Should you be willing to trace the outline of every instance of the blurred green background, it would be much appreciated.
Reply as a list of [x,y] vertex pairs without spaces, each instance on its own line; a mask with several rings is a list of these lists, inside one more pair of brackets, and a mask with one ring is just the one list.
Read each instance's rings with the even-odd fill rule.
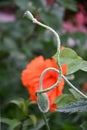
[[[17,119],[22,121],[22,118],[21,113],[18,108],[14,105],[10,104],[9,106],[8,102],[13,99],[17,99],[21,97],[26,99],[30,98],[25,88],[23,87],[20,79],[22,70],[26,67],[27,63],[32,59],[37,56],[42,55],[46,58],[52,57],[56,52],[56,41],[54,35],[49,31],[42,28],[37,25],[34,24],[30,21],[27,18],[23,17],[24,13],[26,10],[30,10],[37,19],[45,24],[49,25],[59,33],[61,41],[61,45],[74,49],[83,59],[87,60],[87,1],[83,0],[28,0],[0,0],[0,105],[1,117],[4,117],[10,119]],[[87,113],[76,113],[72,114],[56,113],[51,113],[53,114],[48,114],[49,119],[49,123],[51,130],[87,130]],[[32,123],[29,122],[29,126],[26,125],[24,128],[18,127],[11,129],[18,130],[42,130],[46,129],[42,121],[40,112],[39,111],[37,107],[32,105],[29,110],[29,114],[31,115],[35,115],[36,116],[32,119]],[[79,71],[74,74],[74,78],[70,80],[74,84],[81,90],[82,90],[85,83],[87,88],[87,73],[85,72]],[[3,123],[2,122],[1,129],[4,130],[8,129],[8,126]],[[34,125],[36,120],[40,122],[38,128],[33,126]]]

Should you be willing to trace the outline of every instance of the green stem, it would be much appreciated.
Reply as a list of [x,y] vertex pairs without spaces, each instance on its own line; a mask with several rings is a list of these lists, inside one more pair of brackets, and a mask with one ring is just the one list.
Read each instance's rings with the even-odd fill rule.
[[[48,29],[53,32],[56,37],[58,45],[57,43],[57,61],[58,67],[60,74],[59,72],[59,77],[56,83],[57,84],[55,84],[49,88],[44,90],[43,90],[41,82],[40,83],[40,91],[39,91],[36,93],[40,92],[41,94],[42,90],[44,92],[50,91],[50,90],[55,88],[60,82],[61,80],[62,70],[61,69],[59,56],[60,52],[60,40],[58,34],[50,27],[39,22],[38,22],[35,18],[33,22],[47,29]],[[41,81],[42,79],[42,78],[44,74],[42,71]]]
[[[57,82],[55,85],[56,88],[56,84],[58,85],[60,82],[62,73],[62,69],[61,68],[59,54],[60,56],[60,39],[58,33],[50,27],[38,21],[36,21],[38,20],[34,18],[30,11],[26,11],[24,15],[28,17],[26,18],[28,18],[33,21],[33,23],[37,24],[53,32],[56,37],[57,43],[57,61],[59,72],[59,77]],[[40,82],[40,91],[47,92],[43,90],[42,91],[42,86]],[[46,90],[48,91],[51,89],[49,88]],[[54,89],[54,84],[53,87]],[[37,93],[39,93],[38,91]],[[43,74],[42,73],[42,75],[43,75]],[[51,88],[52,90],[52,87]]]
[[60,57],[59,59],[60,51],[60,39],[58,33],[50,27],[40,22],[35,19],[33,19],[33,22],[49,30],[53,32],[56,37],[57,43],[57,62],[59,69],[58,67],[60,74],[59,72],[59,77],[61,77],[62,71],[60,63]]
[[57,63],[59,68],[60,74],[62,74],[62,70],[61,69],[59,56],[60,52],[60,39],[58,34],[55,30],[48,26],[38,21],[34,18],[33,21],[33,23],[35,23],[53,32],[56,37],[57,43]]
[[50,130],[50,128],[48,124],[48,122],[46,118],[46,116],[43,112],[44,123],[45,122],[47,129],[48,130]]
[[63,79],[67,82],[69,86],[73,88],[76,92],[80,94],[82,97],[87,98],[87,96],[85,95],[72,84],[71,84],[67,78],[63,75],[62,74]]
[[[78,93],[85,98],[87,98],[87,96],[85,95],[73,85],[69,82],[67,78],[62,74],[63,75],[61,75],[63,79],[67,82],[70,87],[71,87]],[[48,71],[52,70],[58,73],[60,73],[58,72],[60,71],[55,68],[50,67],[50,68],[45,69],[42,73],[40,79],[40,84],[42,87],[42,81],[45,73]],[[38,91],[38,93],[41,93],[49,91],[53,89],[58,85],[58,80],[56,83],[49,88],[41,91]]]
[[[52,69],[48,68],[46,69],[41,73],[40,80],[40,91],[35,92],[38,93],[44,93],[49,91],[53,89],[57,86],[58,86],[59,82],[60,84],[61,77],[58,77],[58,78],[57,82],[50,87],[46,89],[43,90],[42,88],[42,84],[43,78],[46,72],[51,70],[55,71],[55,69],[53,68],[54,69],[50,68]],[[58,73],[59,75],[59,71],[56,71]],[[57,70],[57,69],[56,68],[56,70]]]
[[60,53],[60,40],[59,36],[55,30],[48,26],[38,21],[36,21],[38,20],[34,18],[30,11],[26,11],[24,14],[24,16],[25,16],[32,21],[33,21],[33,23],[37,24],[53,32],[57,39],[57,50],[59,56]]
[[[57,41],[57,63],[59,68],[58,69],[60,70],[58,70],[55,68],[48,68],[43,71],[40,78],[40,91],[36,92],[37,93],[43,93],[51,90],[55,88],[60,82],[61,78],[65,78],[64,79],[69,85],[71,87],[77,92],[85,98],[87,98],[87,96],[85,95],[80,91],[73,85],[70,83],[64,75],[62,75],[62,72],[60,62],[59,56],[60,52],[60,40],[59,36],[55,30],[54,30],[50,27],[38,21],[37,22],[37,18],[36,20],[31,13],[32,12],[26,11],[25,14],[29,19],[33,21],[33,23],[35,23],[47,29],[48,29],[53,32],[56,37]],[[53,70],[57,72],[59,75],[57,82],[49,88],[48,88],[44,90],[43,90],[42,86],[42,82],[44,75],[47,71],[50,71],[48,70]]]

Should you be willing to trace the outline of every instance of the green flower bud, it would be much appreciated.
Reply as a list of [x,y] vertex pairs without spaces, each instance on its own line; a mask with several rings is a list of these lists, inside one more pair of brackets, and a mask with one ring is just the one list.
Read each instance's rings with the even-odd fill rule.
[[41,112],[45,113],[48,112],[49,108],[49,101],[47,96],[46,93],[37,93],[38,102],[38,106]]
[[24,16],[25,16],[29,19],[33,21],[34,18],[30,11],[26,11],[24,14]]

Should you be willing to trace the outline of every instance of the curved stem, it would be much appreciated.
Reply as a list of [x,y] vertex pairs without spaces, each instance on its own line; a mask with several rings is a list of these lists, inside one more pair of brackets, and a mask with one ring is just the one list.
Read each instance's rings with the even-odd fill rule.
[[[60,39],[58,33],[50,27],[38,21],[36,21],[38,20],[34,18],[30,11],[26,11],[24,15],[26,15],[29,19],[33,21],[33,23],[37,24],[53,32],[56,37],[57,43],[57,61],[59,72],[59,79],[58,77],[57,86],[60,82],[60,81],[62,73],[62,69],[61,68],[59,56],[60,52]],[[41,92],[42,91],[42,87],[40,87]],[[48,91],[51,89],[46,90]],[[53,87],[54,89],[54,84]],[[43,76],[42,75],[42,77],[43,77]],[[56,85],[55,86],[56,88]],[[52,87],[51,86],[51,88],[52,88]],[[45,90],[45,92],[46,92],[46,91]]]
[[[87,96],[85,95],[73,85],[69,82],[67,78],[62,74],[63,75],[61,75],[63,79],[67,82],[70,87],[71,87],[78,93],[85,98],[87,98]],[[58,73],[60,73],[58,72],[60,71],[55,68],[50,67],[50,68],[45,69],[42,73],[40,80],[40,84],[42,88],[42,81],[45,73],[48,71],[52,70]],[[53,89],[58,85],[58,80],[56,83],[49,88],[44,90],[38,91],[38,93],[41,93],[49,91]]]
[[[35,92],[38,93],[44,93],[49,91],[53,89],[60,83],[61,77],[58,77],[58,78],[57,82],[50,87],[44,90],[43,91],[42,84],[43,78],[46,72],[50,71],[51,70],[52,70],[58,73],[59,75],[59,71],[57,69],[53,68],[49,68],[45,69],[41,74],[40,79],[40,91]],[[55,71],[56,70],[58,71]]]
[[34,18],[33,21],[33,23],[35,23],[53,32],[56,37],[57,43],[57,63],[59,68],[60,74],[61,77],[62,72],[60,64],[59,53],[60,55],[60,39],[58,34],[55,30],[48,26],[38,21]]
[[71,87],[82,96],[85,98],[87,98],[87,96],[85,95],[72,84],[71,84],[67,78],[63,75],[62,74],[63,79],[67,82],[67,84]]
[[[41,93],[49,91],[56,87],[60,82],[61,78],[65,78],[64,79],[69,85],[70,86],[76,91],[84,97],[87,98],[87,96],[85,95],[81,92],[73,85],[72,85],[62,73],[62,69],[61,68],[59,56],[60,52],[60,40],[59,36],[55,30],[54,30],[50,27],[38,21],[36,21],[38,20],[34,18],[30,11],[26,11],[24,15],[28,17],[29,19],[33,21],[33,23],[35,23],[47,29],[48,29],[53,32],[56,37],[57,41],[57,63],[59,68],[58,69],[60,70],[58,70],[55,68],[48,68],[43,71],[40,78],[40,91],[36,92],[39,93]],[[44,74],[48,71],[50,70],[53,70],[59,74],[59,77],[56,83],[49,88],[44,90],[43,91],[42,85],[42,81]]]

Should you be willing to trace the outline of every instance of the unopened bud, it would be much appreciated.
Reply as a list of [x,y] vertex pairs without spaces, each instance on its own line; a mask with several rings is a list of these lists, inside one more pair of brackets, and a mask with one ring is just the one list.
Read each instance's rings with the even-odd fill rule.
[[38,102],[38,106],[41,112],[45,113],[48,112],[49,108],[49,101],[47,96],[46,93],[37,93]]
[[29,19],[33,21],[34,18],[30,11],[26,11],[24,14],[24,16],[25,16]]

